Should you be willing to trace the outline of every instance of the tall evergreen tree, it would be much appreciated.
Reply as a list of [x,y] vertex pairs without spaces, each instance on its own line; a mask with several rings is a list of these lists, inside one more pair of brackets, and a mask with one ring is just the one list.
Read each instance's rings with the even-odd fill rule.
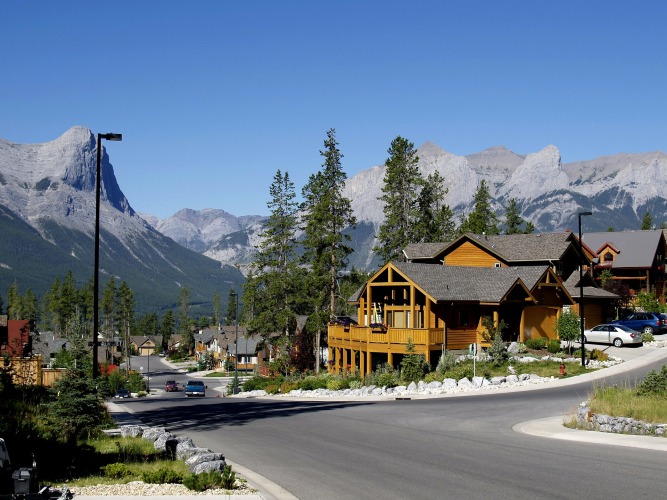
[[20,291],[16,282],[13,282],[10,286],[8,292],[8,296],[7,315],[9,319],[14,320],[18,320],[22,319],[22,307]]
[[444,198],[448,191],[444,184],[445,178],[437,171],[428,176],[416,200],[418,210],[414,222],[410,243],[425,243],[450,241],[455,237],[456,227],[453,213],[450,207],[444,203]]
[[129,350],[131,333],[131,328],[134,322],[134,310],[136,302],[134,298],[134,294],[125,281],[123,281],[119,287],[118,291],[120,319],[121,323],[121,333],[123,337],[123,344],[125,348],[126,367],[129,372],[130,366],[130,354]]
[[461,232],[470,232],[478,234],[497,235],[500,233],[498,226],[498,219],[491,206],[491,198],[486,180],[482,179],[474,196],[474,209],[462,223],[460,228]]
[[32,328],[37,324],[39,312],[39,303],[35,295],[29,287],[24,294],[21,301],[22,319],[29,320]]
[[213,325],[217,328],[220,324],[221,320],[221,300],[219,291],[215,290],[213,297],[213,314],[212,321]]
[[229,326],[235,324],[236,316],[237,301],[236,296],[236,290],[232,288],[229,293],[227,302],[228,306],[225,324]]
[[518,204],[516,198],[511,198],[508,203],[506,210],[505,219],[505,223],[507,227],[506,234],[518,234],[522,233],[520,227],[524,222],[520,215]]
[[414,144],[398,135],[392,142],[388,151],[389,157],[384,164],[386,168],[382,190],[384,194],[377,198],[384,203],[384,211],[385,219],[381,225],[377,237],[379,244],[373,250],[379,254],[383,262],[399,258],[406,245],[412,241],[413,224],[417,216],[417,196],[419,188],[423,185],[423,179],[420,174],[417,165],[419,159],[414,148]]
[[75,326],[78,322],[77,312],[79,311],[80,300],[79,293],[71,269],[67,273],[62,283],[60,297],[60,313],[61,329],[67,337],[71,337],[75,331]]
[[168,309],[162,319],[160,329],[160,333],[162,337],[162,348],[164,351],[168,351],[170,342],[171,335],[175,332],[175,321],[174,314],[173,310]]
[[192,353],[195,347],[194,336],[190,323],[189,312],[189,289],[186,287],[180,288],[179,297],[178,317],[179,323],[179,331],[181,335],[181,344],[187,353]]
[[641,225],[641,230],[649,230],[653,229],[653,218],[648,210],[647,210],[643,217]]
[[116,302],[117,292],[115,278],[112,276],[109,280],[102,294],[101,305],[104,319],[103,320],[104,327],[103,328],[105,335],[116,330],[117,314],[117,307]]
[[250,331],[266,337],[275,332],[280,332],[284,342],[290,343],[292,330],[295,323],[295,305],[296,299],[298,258],[295,250],[298,219],[297,213],[298,207],[293,183],[290,179],[288,172],[283,173],[278,169],[269,190],[271,199],[267,204],[270,214],[264,226],[259,247],[252,266],[252,278],[247,280],[244,288],[243,305],[252,299],[254,306],[254,314],[248,326]]
[[[326,295],[314,295],[310,310],[328,310],[330,318],[334,318],[336,307],[337,276],[339,271],[346,268],[349,256],[353,250],[349,243],[351,238],[344,230],[356,225],[350,199],[343,195],[343,190],[347,176],[341,165],[342,155],[338,147],[334,129],[329,129],[324,144],[324,149],[319,151],[324,160],[320,171],[310,176],[308,183],[303,187],[302,194],[304,199],[302,220],[305,234],[304,243],[304,260],[311,270],[312,278],[309,282],[326,291]],[[321,329],[315,331],[316,369],[319,370],[319,352]],[[327,305],[321,302],[328,301]]]

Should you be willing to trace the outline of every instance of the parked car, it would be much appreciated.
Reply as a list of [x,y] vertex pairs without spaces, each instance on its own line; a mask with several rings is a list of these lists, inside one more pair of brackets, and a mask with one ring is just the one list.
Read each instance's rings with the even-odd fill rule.
[[165,392],[178,392],[179,390],[178,385],[176,381],[170,380],[165,383]]
[[205,397],[205,391],[206,387],[203,381],[193,380],[188,382],[185,386],[185,397],[196,396]]
[[610,324],[619,324],[628,327],[633,330],[645,333],[660,333],[667,332],[667,319],[663,317],[660,313],[642,312],[636,312],[628,315],[617,320],[611,321]]
[[621,347],[625,345],[640,345],[643,343],[642,334],[626,326],[619,324],[600,324],[591,329],[584,331],[584,341],[587,343],[597,343],[612,344],[616,347]]
[[131,396],[130,390],[122,388],[116,391],[115,398],[130,398]]

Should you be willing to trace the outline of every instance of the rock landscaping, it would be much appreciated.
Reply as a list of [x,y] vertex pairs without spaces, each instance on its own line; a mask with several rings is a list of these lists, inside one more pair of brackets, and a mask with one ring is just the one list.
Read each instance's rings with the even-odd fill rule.
[[645,422],[627,417],[617,417],[601,414],[596,414],[591,412],[588,406],[588,402],[582,402],[578,408],[576,418],[577,428],[601,432],[621,434],[641,435],[661,437],[667,437],[667,424],[657,424]]
[[[365,397],[370,396],[391,397],[442,395],[523,386],[547,383],[558,379],[554,377],[543,377],[533,374],[512,375],[507,376],[498,376],[488,379],[481,377],[464,378],[457,380],[450,378],[445,378],[441,381],[411,383],[407,386],[401,385],[394,387],[379,387],[371,385],[356,389],[346,389],[340,390],[320,389],[308,390],[296,389],[284,394],[274,395],[280,397],[319,398],[352,397]],[[552,356],[544,356],[538,357],[524,356],[522,357],[512,357],[511,362],[518,364],[526,364],[538,361],[546,361],[572,363],[579,363],[580,359],[572,358],[564,359]],[[605,361],[590,360],[589,368],[602,368],[612,366],[623,361],[618,358],[611,357]],[[235,396],[241,398],[270,396],[265,390],[254,390],[246,392],[241,392]]]

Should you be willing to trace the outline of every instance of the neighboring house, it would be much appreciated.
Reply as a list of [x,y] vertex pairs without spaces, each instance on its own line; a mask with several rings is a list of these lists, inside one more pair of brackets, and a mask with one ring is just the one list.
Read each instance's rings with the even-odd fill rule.
[[156,335],[154,336],[150,335],[148,336],[130,336],[130,345],[133,351],[137,353],[137,355],[142,356],[153,355],[155,352],[156,346],[160,346],[162,343],[162,335]]
[[642,292],[654,292],[657,299],[665,303],[665,287],[666,275],[665,262],[666,240],[662,230],[645,230],[641,231],[586,233],[582,236],[583,242],[594,251],[598,261],[594,264],[594,275],[599,280],[601,274],[606,268],[612,273],[613,279],[622,281],[629,288],[632,296]]
[[30,323],[26,320],[9,320],[7,315],[0,315],[0,354],[6,354],[12,357],[28,357],[32,355],[33,336],[30,330]]
[[[444,349],[467,349],[470,344],[486,345],[483,318],[490,317],[496,325],[502,320],[507,326],[503,333],[505,341],[524,341],[531,338],[556,338],[555,324],[563,309],[574,307],[579,299],[563,281],[574,275],[578,284],[578,267],[589,265],[590,248],[580,248],[578,240],[571,232],[541,234],[493,236],[466,234],[449,243],[409,245],[404,252],[407,262],[392,262],[385,265],[349,300],[358,306],[358,325],[330,324],[328,331],[330,372],[357,369],[363,374],[369,373],[383,362],[397,366],[404,355],[408,339],[412,340],[416,352],[424,355],[427,361],[434,367]],[[618,296],[596,289],[593,280],[585,283],[584,305],[595,304],[598,308],[590,307],[590,318],[605,318]]]

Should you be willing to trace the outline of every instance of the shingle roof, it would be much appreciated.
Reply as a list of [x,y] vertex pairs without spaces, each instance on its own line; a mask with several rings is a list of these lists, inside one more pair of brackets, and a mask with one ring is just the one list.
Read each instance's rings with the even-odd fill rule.
[[481,235],[470,233],[463,235],[502,257],[506,262],[519,261],[525,262],[534,261],[556,261],[561,259],[574,240],[572,232],[555,232],[551,233],[518,234],[508,235]]
[[658,248],[662,234],[662,230],[646,230],[642,231],[605,232],[593,233],[586,233],[582,235],[583,242],[589,246],[593,251],[598,252],[607,242],[620,251],[620,252],[613,262],[611,267],[618,268],[647,268],[652,267],[656,253],[662,253]]
[[[589,298],[619,299],[619,296],[613,293],[593,285],[592,287],[593,281],[589,274],[583,274],[583,296]],[[579,277],[577,273],[573,273],[564,284],[566,289],[573,299],[577,300],[580,296]]]
[[407,245],[403,252],[407,260],[430,259],[435,259],[442,250],[449,245],[449,242],[440,242],[436,243],[412,243]]
[[490,268],[447,266],[419,263],[391,262],[395,267],[437,301],[467,301],[497,303],[501,301],[517,282],[524,284],[529,290],[549,267],[546,266],[528,266],[497,268]]

